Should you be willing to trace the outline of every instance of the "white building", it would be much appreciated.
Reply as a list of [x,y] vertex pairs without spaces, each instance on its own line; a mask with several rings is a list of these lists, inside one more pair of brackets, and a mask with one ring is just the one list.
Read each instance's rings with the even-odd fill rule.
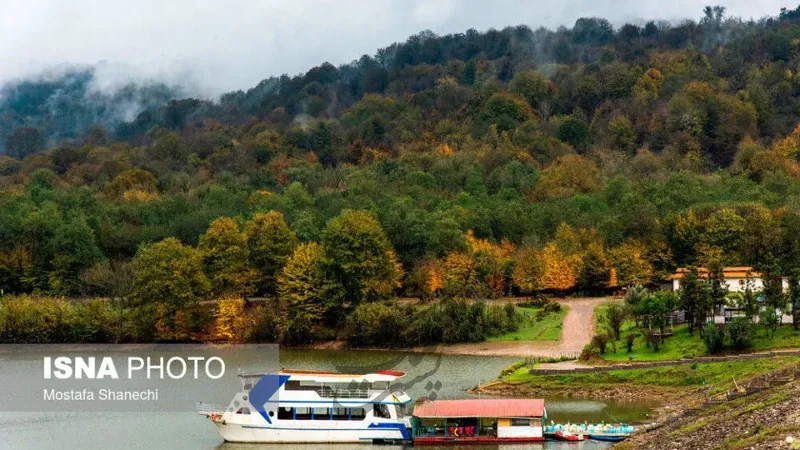
[[[729,292],[744,292],[749,285],[752,292],[756,295],[763,290],[764,284],[760,273],[754,271],[752,267],[724,267],[723,273],[725,284]],[[742,311],[723,304],[715,307],[713,313],[713,323],[728,323],[734,316],[743,314]],[[681,287],[684,277],[691,271],[685,268],[680,268],[668,278],[672,283],[672,287],[674,291],[678,291]],[[792,323],[791,308],[790,306],[787,311],[778,310],[781,323]],[[707,280],[709,275],[708,269],[702,267],[697,269],[698,278]],[[789,285],[788,277],[782,277],[782,285],[784,292],[788,291]],[[758,322],[758,316],[754,318]]]
[[[748,287],[748,278],[750,287],[753,292],[758,292],[762,290],[764,285],[760,273],[754,271],[752,267],[724,267],[723,274],[727,288],[729,292],[744,292]],[[674,274],[669,277],[672,282],[673,291],[678,291],[685,276],[691,270],[684,268],[678,268]],[[705,268],[697,268],[698,278],[704,279],[708,278],[709,271]],[[782,284],[784,291],[788,291],[789,283],[787,277],[782,277]]]

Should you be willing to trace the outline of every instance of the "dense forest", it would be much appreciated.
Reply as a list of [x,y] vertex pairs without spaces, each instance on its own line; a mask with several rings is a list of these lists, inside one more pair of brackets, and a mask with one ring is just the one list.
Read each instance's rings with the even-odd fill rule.
[[[622,286],[655,284],[676,267],[719,264],[749,266],[787,274],[800,266],[800,7],[755,22],[726,17],[723,7],[706,7],[699,21],[612,25],[602,18],[581,18],[570,28],[532,30],[526,26],[439,36],[426,31],[340,67],[325,63],[299,75],[266,79],[250,90],[227,93],[217,101],[174,97],[175,91],[163,86],[132,87],[87,106],[84,94],[65,95],[58,83],[82,83],[80,72],[49,81],[19,83],[3,88],[0,117],[5,153],[0,160],[0,289],[7,293],[125,298],[130,306],[163,305],[169,318],[188,304],[231,296],[265,296],[289,305],[288,319],[299,331],[323,317],[332,327],[352,313],[380,315],[381,311],[355,307],[394,297],[493,297],[538,290],[592,292]],[[146,109],[127,122],[115,113],[133,98]]]

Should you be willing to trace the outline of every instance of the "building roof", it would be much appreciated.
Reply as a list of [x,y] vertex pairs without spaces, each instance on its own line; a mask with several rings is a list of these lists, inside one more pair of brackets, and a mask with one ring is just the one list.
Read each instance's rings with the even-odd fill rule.
[[464,400],[440,400],[432,401],[422,400],[414,406],[413,416],[423,418],[447,418],[476,417],[499,418],[528,417],[543,417],[545,408],[543,399],[468,399]]
[[[753,267],[739,266],[734,267],[727,267],[723,268],[723,276],[726,278],[746,278],[748,275],[752,278],[757,278],[761,277],[761,273],[754,271]],[[686,274],[690,272],[690,270],[686,268],[678,268],[674,274],[670,275],[669,280],[679,279],[683,279]],[[697,267],[697,273],[699,278],[707,278],[709,274],[709,269],[702,267]]]

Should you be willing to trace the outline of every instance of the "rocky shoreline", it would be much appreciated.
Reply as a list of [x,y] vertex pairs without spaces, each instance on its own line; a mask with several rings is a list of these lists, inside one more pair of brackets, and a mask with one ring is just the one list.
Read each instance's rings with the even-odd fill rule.
[[786,442],[787,436],[793,436],[800,443],[800,364],[769,371],[736,383],[697,387],[636,385],[628,383],[593,385],[581,384],[566,386],[549,383],[545,380],[517,382],[500,379],[483,384],[469,391],[476,394],[509,397],[513,396],[530,397],[564,396],[576,398],[611,399],[618,401],[652,401],[661,406],[654,410],[650,423],[641,424],[631,438],[615,447],[620,450],[639,449],[671,450],[676,449],[777,449],[800,448],[800,444],[790,448]]

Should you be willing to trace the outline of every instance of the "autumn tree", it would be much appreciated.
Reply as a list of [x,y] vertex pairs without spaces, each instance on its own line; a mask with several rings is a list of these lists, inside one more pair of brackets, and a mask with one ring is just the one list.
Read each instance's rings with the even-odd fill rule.
[[244,308],[245,302],[243,298],[239,297],[226,297],[218,299],[214,316],[215,318],[214,337],[219,340],[230,342],[239,342],[243,337],[243,333],[245,325]]
[[515,258],[515,264],[512,276],[514,283],[520,288],[527,291],[533,291],[541,289],[539,282],[542,278],[544,268],[539,258],[539,252],[532,246],[527,246],[519,249]]
[[245,234],[240,231],[239,227],[231,218],[222,217],[212,221],[204,235],[200,236],[199,249],[203,256],[204,265],[211,282],[212,292],[216,296],[229,295],[248,295],[254,291],[254,282],[256,278],[256,272],[248,266],[249,251]]
[[162,303],[166,305],[168,310],[173,312],[207,297],[211,284],[204,272],[202,252],[183,244],[175,238],[168,238],[162,241],[140,248],[133,260],[132,265],[133,274],[132,299],[136,305],[142,305]]
[[607,253],[611,265],[616,271],[618,286],[627,286],[646,285],[650,283],[653,278],[653,267],[646,257],[644,245],[635,241],[627,241],[616,247],[609,249]]
[[471,230],[465,234],[465,241],[472,258],[475,263],[475,268],[484,283],[488,288],[493,297],[501,297],[507,293],[513,264],[514,245],[507,241],[503,241],[499,244],[492,243],[486,239],[480,239],[475,237]]
[[487,290],[477,271],[476,263],[471,254],[464,252],[455,251],[448,254],[443,261],[443,286],[447,294],[457,297],[481,297]]
[[570,197],[577,194],[583,194],[593,192],[602,188],[602,183],[597,166],[590,160],[579,155],[568,155],[559,158],[555,163],[544,170],[541,177],[537,182],[535,190],[536,196],[542,199],[563,198]]
[[542,266],[542,274],[538,283],[543,289],[567,290],[575,286],[580,265],[580,256],[574,255],[566,254],[559,250],[554,243],[550,243],[540,252],[539,256]]
[[443,288],[443,277],[441,265],[439,261],[431,260],[421,260],[415,262],[413,268],[409,274],[407,283],[410,295],[415,295],[421,297],[424,301],[433,297]]
[[298,245],[283,267],[277,279],[277,289],[278,297],[282,303],[286,305],[288,328],[288,340],[294,342],[303,342],[313,338],[313,331],[320,323],[329,306],[329,299],[326,295],[326,287],[321,265],[323,251],[320,245],[312,242]]
[[297,244],[297,238],[295,234],[286,223],[282,214],[276,211],[271,211],[267,214],[259,213],[255,214],[246,224],[244,230],[249,257],[250,265],[257,273],[257,291],[272,295],[275,291],[277,274]]

